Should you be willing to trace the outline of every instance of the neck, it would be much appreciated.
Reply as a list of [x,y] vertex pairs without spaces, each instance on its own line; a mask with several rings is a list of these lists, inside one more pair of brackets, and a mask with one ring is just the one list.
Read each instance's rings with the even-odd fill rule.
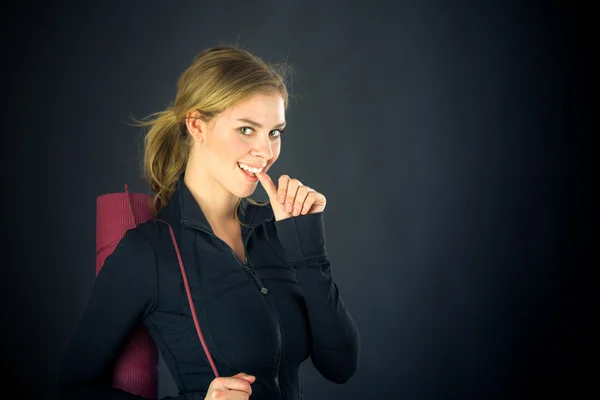
[[235,196],[223,188],[220,184],[210,177],[208,173],[204,169],[195,167],[189,163],[185,170],[184,182],[192,194],[211,226],[218,226],[227,225],[236,221],[235,210],[240,198]]

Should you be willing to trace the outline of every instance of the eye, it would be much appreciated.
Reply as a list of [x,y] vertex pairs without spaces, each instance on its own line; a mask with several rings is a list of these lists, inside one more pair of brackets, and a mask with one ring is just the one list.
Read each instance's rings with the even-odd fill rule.
[[281,136],[282,133],[283,135],[284,130],[274,129],[276,130],[271,131],[270,134],[273,135],[271,136],[276,138]]
[[253,129],[250,127],[240,127],[242,128],[238,128],[238,132],[243,135],[246,136],[250,136],[248,135],[252,134]]

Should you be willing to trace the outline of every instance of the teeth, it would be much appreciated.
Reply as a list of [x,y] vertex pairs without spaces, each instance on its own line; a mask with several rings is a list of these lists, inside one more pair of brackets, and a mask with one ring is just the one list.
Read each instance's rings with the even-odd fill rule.
[[263,168],[254,168],[244,164],[238,163],[238,166],[243,169],[253,173],[257,173],[261,172]]

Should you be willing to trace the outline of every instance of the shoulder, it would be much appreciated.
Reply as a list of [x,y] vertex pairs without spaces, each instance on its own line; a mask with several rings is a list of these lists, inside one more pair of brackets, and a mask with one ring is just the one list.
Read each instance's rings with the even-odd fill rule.
[[120,239],[111,253],[107,256],[103,269],[110,268],[114,265],[119,264],[119,268],[124,268],[135,269],[140,265],[147,265],[156,259],[154,247],[149,239],[146,229],[138,225],[137,227],[127,230]]
[[147,242],[154,247],[161,247],[161,244],[171,242],[171,229],[174,229],[173,233],[177,236],[176,232],[178,231],[179,225],[174,226],[162,219],[153,219],[146,221],[139,224],[131,230],[137,235],[144,237]]
[[159,219],[152,219],[139,224],[134,228],[127,231],[120,244],[125,247],[129,247],[129,252],[136,252],[138,259],[143,258],[146,262],[150,262],[150,257],[154,263],[158,263],[159,259],[167,253],[170,257],[173,246],[173,240],[178,242],[180,239],[179,225],[174,225]]
[[112,270],[119,270],[118,274],[150,273],[157,268],[158,260],[158,255],[170,242],[169,226],[156,220],[148,220],[137,225],[136,227],[126,230],[112,247],[102,250],[108,253],[104,262],[102,260],[102,254],[98,254],[99,262],[103,264],[100,272],[106,275],[105,269],[109,270],[112,275]]

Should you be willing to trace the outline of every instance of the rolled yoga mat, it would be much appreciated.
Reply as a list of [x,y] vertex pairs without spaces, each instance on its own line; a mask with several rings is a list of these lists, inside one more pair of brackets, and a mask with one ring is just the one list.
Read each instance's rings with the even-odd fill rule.
[[[145,194],[128,192],[128,185],[125,185],[125,192],[104,194],[97,198],[96,259],[96,275],[98,275],[108,255],[112,253],[127,230],[133,228],[138,224],[153,218],[150,207],[152,196]],[[157,399],[158,393],[158,349],[143,324],[139,323],[133,330],[126,341],[113,369],[113,387],[117,388],[136,395],[151,399]]]

